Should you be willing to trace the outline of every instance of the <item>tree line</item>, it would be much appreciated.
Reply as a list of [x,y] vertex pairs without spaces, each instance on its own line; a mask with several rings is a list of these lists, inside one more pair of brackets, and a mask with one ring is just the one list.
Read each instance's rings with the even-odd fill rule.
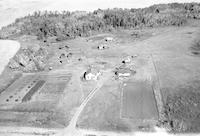
[[100,9],[90,12],[79,11],[75,12],[64,11],[60,12],[56,11],[48,11],[40,12],[42,11],[37,11],[22,18],[18,18],[15,22],[7,26],[2,28],[0,32],[0,38],[8,38],[14,35],[21,35],[25,34],[30,35],[36,35],[39,40],[43,40],[47,39],[51,37],[56,37],[56,40],[59,41],[80,36],[88,36],[95,32],[99,32],[110,31],[121,28],[123,29],[136,28],[147,27],[166,26],[173,25],[178,26],[182,25],[186,22],[188,18],[195,19],[200,19],[200,3],[172,3],[170,4],[164,4],[154,5],[147,8],[139,9],[124,9],[118,8],[102,10]]

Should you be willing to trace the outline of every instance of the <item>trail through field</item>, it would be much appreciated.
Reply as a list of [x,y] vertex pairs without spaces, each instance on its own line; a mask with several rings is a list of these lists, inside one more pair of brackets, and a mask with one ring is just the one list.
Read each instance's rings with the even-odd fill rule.
[[90,93],[85,99],[79,107],[74,115],[71,120],[67,128],[65,129],[64,134],[65,135],[81,135],[81,132],[76,129],[76,124],[81,113],[84,109],[87,104],[99,90],[102,86],[105,81],[112,75],[108,73],[110,72],[108,71],[106,71],[104,75],[102,77],[98,82],[97,85]]

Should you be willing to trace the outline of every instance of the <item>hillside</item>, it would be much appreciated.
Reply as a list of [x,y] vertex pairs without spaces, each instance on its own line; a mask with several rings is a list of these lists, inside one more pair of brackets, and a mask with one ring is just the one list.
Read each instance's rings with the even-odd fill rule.
[[47,38],[54,37],[58,41],[74,38],[78,36],[89,36],[94,32],[111,31],[120,28],[126,29],[133,28],[149,27],[164,26],[174,25],[179,26],[184,24],[188,18],[199,19],[200,17],[200,3],[181,3],[183,4],[175,3],[170,4],[166,4],[154,5],[147,8],[139,9],[111,9],[103,10],[99,9],[93,12],[88,13],[86,12],[74,12],[64,11],[61,13],[57,11],[41,11],[35,12],[31,15],[26,16],[22,18],[18,18],[15,22],[7,26],[2,28],[0,32],[0,36],[2,39],[7,38],[11,38],[15,36],[24,35],[36,35],[39,40],[46,40]]
[[[141,29],[147,27],[154,28],[152,27],[173,26],[181,26],[186,24],[189,19],[200,19],[200,3],[173,3],[167,4],[154,5],[147,8],[139,9],[117,9],[119,8],[103,10],[99,9],[93,12],[88,13],[83,11],[71,12],[67,11],[63,11],[62,13],[55,11],[41,11],[35,12],[31,15],[26,16],[22,18],[18,18],[15,22],[7,26],[3,27],[0,31],[0,39],[14,39],[23,42],[26,46],[27,42],[22,41],[28,39],[22,37],[26,36],[36,36],[36,40],[30,40],[37,46],[30,45],[27,47],[25,46],[22,51],[21,49],[11,62],[9,67],[12,69],[28,72],[43,71],[48,59],[52,55],[48,55],[54,52],[49,53],[46,46],[50,45],[54,42],[65,41],[63,40],[73,39],[77,37],[86,37],[95,34],[106,32],[112,32],[121,30],[132,29]],[[31,49],[36,47],[36,50]],[[37,55],[39,50],[39,56]]]

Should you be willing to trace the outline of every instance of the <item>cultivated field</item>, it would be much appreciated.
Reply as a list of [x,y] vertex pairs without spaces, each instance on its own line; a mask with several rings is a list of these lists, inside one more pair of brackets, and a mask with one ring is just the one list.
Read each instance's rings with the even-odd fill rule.
[[125,82],[124,85],[122,93],[122,102],[121,117],[124,118],[136,120],[158,120],[158,115],[156,102],[155,98],[154,93],[151,86],[148,82],[135,82],[127,81],[129,82]]
[[[1,100],[0,111],[2,116],[0,117],[1,123],[6,124],[10,124],[24,126],[25,124],[28,126],[35,126],[40,127],[38,126],[55,127],[62,127],[65,125],[64,122],[60,122],[60,116],[58,112],[57,114],[56,108],[59,103],[59,99],[63,96],[64,90],[68,83],[71,77],[71,73],[61,74],[52,74],[40,73],[38,74],[25,74],[16,81],[4,91],[1,95]],[[53,123],[51,119],[58,120]],[[5,120],[10,120],[8,122]],[[6,114],[6,116],[2,115]]]

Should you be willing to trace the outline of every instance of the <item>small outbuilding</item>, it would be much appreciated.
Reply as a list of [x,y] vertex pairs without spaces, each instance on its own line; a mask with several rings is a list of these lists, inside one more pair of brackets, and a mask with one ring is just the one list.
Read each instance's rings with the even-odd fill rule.
[[137,72],[128,68],[118,68],[120,69],[116,69],[115,74],[118,78],[122,78],[129,77]]
[[65,53],[63,53],[58,57],[61,59],[66,57]]
[[131,76],[131,71],[126,69],[120,69],[116,71],[115,74],[116,75],[119,77],[127,77]]
[[122,61],[122,63],[126,64],[124,63],[130,63],[131,61],[131,57],[128,56],[127,58]]
[[112,37],[107,37],[106,36],[105,41],[110,42],[108,41],[113,41],[115,39]]
[[97,47],[99,50],[103,50],[109,48],[108,45],[104,44],[102,44]]
[[72,53],[68,53],[66,57],[69,58],[71,58],[73,54]]
[[50,66],[48,69],[51,70],[53,70],[53,67]]
[[135,58],[138,57],[138,54],[134,54],[136,55],[132,55],[131,58]]
[[65,45],[66,46],[61,46],[60,45],[59,50],[66,49],[66,50],[69,49],[69,46]]

